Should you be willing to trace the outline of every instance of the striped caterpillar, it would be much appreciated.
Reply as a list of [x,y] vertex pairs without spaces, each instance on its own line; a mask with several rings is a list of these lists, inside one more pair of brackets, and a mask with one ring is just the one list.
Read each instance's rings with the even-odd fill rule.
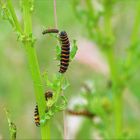
[[67,70],[69,65],[70,57],[70,44],[67,33],[64,31],[59,32],[57,29],[49,29],[44,31],[43,30],[42,34],[53,33],[59,33],[59,39],[61,44],[61,48],[60,63],[60,67],[59,72],[61,73],[65,73]]
[[[40,120],[38,108],[38,105],[35,106],[34,115],[34,121],[37,127],[38,126],[39,128],[40,124]],[[51,98],[53,97],[53,93],[50,91],[49,91],[45,93],[45,99],[46,101]]]

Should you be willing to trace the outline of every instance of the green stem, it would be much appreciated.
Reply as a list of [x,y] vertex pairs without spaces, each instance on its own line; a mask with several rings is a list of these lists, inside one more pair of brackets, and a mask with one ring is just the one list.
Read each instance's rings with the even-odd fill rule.
[[[107,49],[108,47],[107,55],[110,69],[112,81],[113,83],[112,91],[113,93],[113,100],[114,114],[115,130],[115,138],[117,139],[121,137],[123,126],[123,112],[122,95],[122,90],[120,86],[122,86],[119,83],[119,75],[118,73],[116,59],[114,54],[113,43],[112,44],[108,43],[110,44],[107,43]],[[112,12],[111,9],[111,5],[109,4],[110,0],[105,0],[105,8],[106,8],[104,17],[105,19],[105,32],[107,36],[107,38],[112,38],[113,36],[112,30],[111,17]]]
[[16,29],[21,33],[22,33],[22,30],[16,15],[15,12],[15,11],[12,4],[11,0],[7,0],[8,7],[10,11],[12,17],[15,24]]
[[115,136],[113,136],[117,139],[120,138],[123,130],[123,104],[122,91],[123,93],[122,89],[123,90],[120,86],[122,85],[120,84],[119,83],[119,79],[118,75],[119,75],[117,72],[116,60],[114,56],[114,52],[112,50],[108,52],[108,60],[111,74],[113,86],[112,88],[113,98],[114,118],[115,132]]
[[120,91],[116,91],[116,93],[114,95],[114,115],[115,119],[114,117],[115,121],[115,138],[117,138],[117,139],[122,137],[123,129],[123,104],[122,91],[118,92]]
[[[34,47],[33,46],[33,41],[30,37],[32,33],[32,23],[31,16],[30,5],[29,0],[23,0],[23,8],[24,26],[24,30],[26,38],[26,40],[24,42],[25,47],[29,64],[29,65],[31,72],[34,86],[36,99],[38,106],[39,110],[40,118],[44,118],[42,117],[45,116],[46,104],[44,96],[43,86],[42,83],[41,76],[39,68],[39,64],[38,64],[36,52]],[[50,139],[50,129],[49,124],[45,125],[41,125],[41,133],[42,139]]]
[[5,109],[4,108],[6,115],[9,126],[10,136],[10,140],[16,140],[17,130],[16,131],[16,126],[11,120],[11,118],[9,112]]
[[86,5],[90,15],[91,15],[92,19],[94,16],[94,10],[92,5],[92,1],[90,0],[86,0],[85,3],[86,1]]
[[137,7],[136,10],[136,15],[134,23],[134,27],[132,33],[131,40],[131,44],[137,43],[136,42],[139,38],[138,34],[140,25],[140,19],[139,15],[140,11],[140,2],[139,2]]
[[133,53],[135,53],[131,50],[135,47],[136,47],[136,44],[139,39],[139,34],[138,36],[140,25],[140,19],[139,15],[140,11],[140,2],[139,2],[137,7],[136,10],[136,14],[133,28],[132,33],[130,45],[131,45],[129,50],[128,51],[126,63],[126,67],[129,69],[131,66],[133,62],[132,61]]

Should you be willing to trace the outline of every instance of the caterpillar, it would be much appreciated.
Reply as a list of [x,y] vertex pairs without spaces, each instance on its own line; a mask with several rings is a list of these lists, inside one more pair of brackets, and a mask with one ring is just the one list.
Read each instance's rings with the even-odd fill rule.
[[68,68],[69,64],[70,50],[70,43],[66,32],[65,31],[61,31],[59,34],[59,36],[61,44],[61,57],[60,64],[60,68],[59,72],[61,73],[65,73]]
[[39,116],[38,105],[35,106],[34,115],[34,119],[36,126],[40,126],[40,120]]
[[[36,126],[39,127],[40,125],[40,120],[38,108],[38,105],[36,105],[34,111],[34,121]],[[46,101],[51,98],[53,97],[53,93],[50,91],[49,91],[45,93],[45,99]]]
[[59,30],[57,29],[47,29],[42,32],[43,35],[49,33],[59,33]]
[[64,31],[59,32],[59,30],[57,29],[48,29],[42,32],[43,34],[52,33],[59,33],[59,39],[61,43],[61,48],[60,63],[60,67],[59,72],[61,73],[65,73],[68,68],[69,64],[70,52],[70,44],[67,33]]
[[81,111],[77,111],[79,112],[72,110],[67,110],[68,113],[72,115],[79,116],[85,116],[91,118],[95,116],[95,114],[93,114],[85,110]]

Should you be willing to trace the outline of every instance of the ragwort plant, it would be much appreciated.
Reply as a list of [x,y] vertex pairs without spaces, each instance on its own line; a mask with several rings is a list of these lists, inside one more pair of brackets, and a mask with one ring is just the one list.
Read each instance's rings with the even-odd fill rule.
[[[73,108],[72,109],[68,109],[67,111],[70,115],[74,115],[78,117],[81,116],[83,117],[83,121],[81,126],[76,136],[77,138],[82,139],[90,139],[97,138],[97,137],[93,135],[99,134],[100,137],[109,139],[110,137],[111,127],[110,127],[107,125],[111,123],[111,116],[112,112],[111,99],[108,98],[106,94],[104,94],[104,91],[110,90],[108,86],[106,84],[101,90],[97,87],[100,85],[96,84],[95,85],[95,81],[87,80],[89,81],[85,81],[81,87],[81,90],[79,90],[80,97],[86,102],[84,102],[81,104],[81,102],[75,104]],[[81,135],[82,132],[84,132],[84,135]],[[86,133],[85,131],[86,128]]]
[[100,48],[100,49],[104,54],[106,57],[108,61],[110,72],[110,77],[112,84],[112,88],[111,86],[112,91],[113,101],[112,100],[113,105],[113,109],[114,131],[115,129],[113,136],[115,138],[123,138],[124,127],[123,124],[123,92],[126,87],[129,88],[129,84],[128,84],[136,70],[138,69],[139,65],[138,59],[139,57],[139,47],[140,43],[138,35],[139,31],[140,23],[139,12],[140,14],[140,4],[137,0],[136,14],[131,36],[128,47],[126,47],[126,54],[124,58],[118,58],[115,50],[116,48],[114,47],[117,39],[115,36],[114,31],[112,20],[113,19],[114,11],[113,11],[116,4],[122,1],[112,0],[103,0],[99,1],[85,0],[87,1],[74,0],[73,2],[73,6],[76,17],[79,19],[80,23],[82,23],[87,31],[88,35],[88,38],[95,42]]
[[[36,40],[32,32],[32,13],[34,9],[34,0],[21,0],[21,6],[23,18],[23,28],[21,25],[18,19],[13,5],[11,1],[12,0],[5,0],[7,1],[0,0],[0,4],[1,12],[3,19],[8,21],[12,26],[17,35],[18,39],[18,41],[21,41],[25,50],[28,62],[29,67],[30,69],[34,87],[36,100],[38,107],[41,126],[40,125],[41,133],[41,138],[44,139],[50,139],[50,119],[54,116],[56,112],[64,110],[67,103],[67,100],[63,94],[62,94],[65,89],[69,86],[69,84],[64,75],[58,72],[56,73],[52,79],[53,80],[49,80],[46,70],[42,75],[39,68],[38,59],[36,54],[35,43]],[[45,87],[43,87],[43,80],[44,80],[47,87],[47,88],[51,89],[53,93],[53,97],[47,101],[45,101],[44,94]],[[73,44],[73,46],[70,55],[70,56],[71,61],[74,57],[76,53],[77,49],[76,41],[74,39]],[[61,50],[60,43],[56,48],[56,59],[60,61],[60,56]],[[9,128],[11,133],[13,130],[10,123]],[[11,136],[11,139],[13,139],[13,136]]]
[[10,139],[12,140],[16,140],[17,131],[15,123],[14,124],[12,120],[11,122],[11,117],[9,111],[5,109],[5,112],[6,114],[9,127],[10,135]]

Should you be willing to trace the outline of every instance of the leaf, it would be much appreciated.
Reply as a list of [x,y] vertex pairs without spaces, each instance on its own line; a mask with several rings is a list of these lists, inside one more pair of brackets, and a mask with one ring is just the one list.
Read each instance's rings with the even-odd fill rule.
[[51,108],[46,114],[45,112],[45,120],[47,120],[51,119],[54,114],[54,112]]
[[54,114],[55,113],[51,110],[50,110],[46,113],[50,116],[53,116]]
[[73,40],[72,50],[71,51],[70,56],[70,60],[74,60],[73,59],[75,56],[77,52],[78,48],[76,42],[76,40]]
[[64,78],[62,88],[62,90],[66,90],[70,85],[70,84],[66,78]]
[[10,136],[12,140],[16,140],[16,132],[17,134],[16,130],[16,126],[11,120],[9,111],[6,110],[8,109],[4,109],[7,117],[7,119],[9,126]]
[[62,97],[61,95],[62,102],[63,100],[63,105],[67,105],[67,101],[68,102],[66,97],[63,95]]
[[46,115],[45,119],[48,120],[52,118],[48,115]]
[[56,60],[60,60],[61,56],[61,48],[58,44],[56,47]]
[[47,72],[45,71],[42,75],[46,83],[46,84],[49,88],[53,88],[53,84],[48,78]]
[[59,89],[61,89],[61,87],[64,77],[61,73],[56,73],[58,74],[54,75],[53,82],[53,89],[57,91]]

